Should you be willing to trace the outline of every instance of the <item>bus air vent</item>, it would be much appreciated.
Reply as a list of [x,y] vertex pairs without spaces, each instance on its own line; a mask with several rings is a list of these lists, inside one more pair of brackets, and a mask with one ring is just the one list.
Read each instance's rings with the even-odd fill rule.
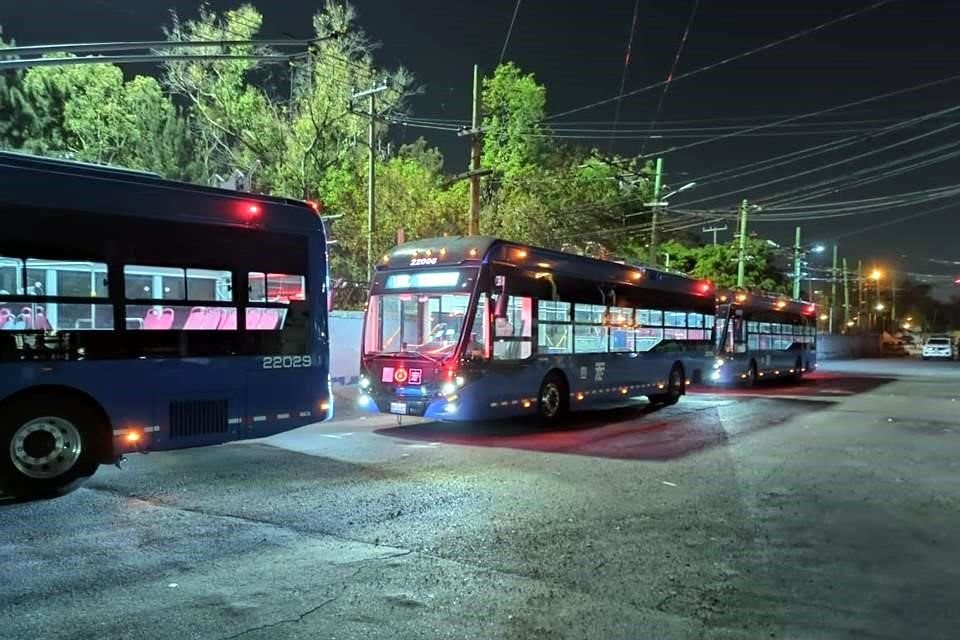
[[171,438],[183,438],[228,433],[227,399],[213,399],[211,400],[191,400],[171,402],[169,408],[170,432]]

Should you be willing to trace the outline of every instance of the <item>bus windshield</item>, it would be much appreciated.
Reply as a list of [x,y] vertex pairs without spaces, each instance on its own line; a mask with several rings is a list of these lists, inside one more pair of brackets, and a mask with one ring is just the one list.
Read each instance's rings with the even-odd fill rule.
[[466,293],[422,293],[418,292],[375,295],[371,297],[367,315],[367,325],[363,351],[370,355],[418,355],[430,359],[442,359],[453,355],[465,326],[470,296]]

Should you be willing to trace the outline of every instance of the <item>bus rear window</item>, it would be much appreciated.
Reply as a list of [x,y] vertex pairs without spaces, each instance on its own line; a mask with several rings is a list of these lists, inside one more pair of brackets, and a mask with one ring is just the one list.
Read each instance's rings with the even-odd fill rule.
[[305,278],[301,275],[255,272],[249,272],[248,277],[249,301],[254,302],[267,302],[287,304],[292,300],[305,300]]
[[0,256],[0,295],[23,295],[23,280],[22,276],[23,272],[23,262],[19,259]]

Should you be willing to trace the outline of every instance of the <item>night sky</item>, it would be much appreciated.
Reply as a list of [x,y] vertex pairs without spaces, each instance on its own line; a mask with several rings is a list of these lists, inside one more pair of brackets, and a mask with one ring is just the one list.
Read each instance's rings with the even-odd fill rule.
[[[671,84],[655,129],[662,135],[682,133],[699,137],[654,139],[646,142],[646,154],[696,142],[725,131],[706,127],[747,127],[874,96],[960,73],[956,28],[960,21],[960,3],[930,0],[899,0],[818,32]],[[952,151],[934,152],[934,148],[960,141],[960,127],[820,172],[793,178],[796,174],[957,122],[960,111],[896,133],[875,137],[847,148],[734,180],[711,184],[701,177],[957,105],[958,81],[798,122],[778,136],[739,136],[665,154],[666,181],[672,188],[696,180],[699,185],[671,199],[671,206],[732,210],[743,196],[756,200],[930,150],[927,160]],[[384,67],[408,66],[426,90],[412,102],[412,116],[441,120],[469,118],[472,64],[490,72],[496,65],[515,6],[514,0],[397,2],[356,0],[361,25],[380,46],[376,62]],[[632,0],[595,0],[585,3],[526,0],[521,3],[506,55],[548,87],[548,111],[556,114],[618,94],[634,4]],[[761,211],[751,229],[790,245],[795,224],[802,224],[806,240],[828,242],[840,233],[841,254],[853,260],[894,262],[901,271],[948,275],[955,269],[934,261],[960,261],[956,237],[958,207],[897,224],[860,232],[862,228],[954,202],[953,198],[849,217],[786,223],[762,222]],[[779,1],[700,0],[675,72],[676,76],[787,36],[872,4],[870,0]],[[167,0],[34,0],[23,2],[4,1],[0,16],[6,38],[15,37],[19,44],[160,38],[170,7],[190,17],[198,3]],[[626,91],[665,80],[695,0],[641,0]],[[616,109],[613,103],[549,121],[563,134],[598,137],[569,141],[632,155],[640,152],[663,89],[655,89],[621,100],[620,128],[625,132],[612,144],[609,133],[573,132],[574,128],[609,130]],[[954,158],[857,188],[848,188],[807,204],[885,196],[960,183],[960,159]],[[264,37],[307,37],[317,1],[277,0],[259,3],[265,15]],[[452,133],[396,129],[395,139],[411,140],[422,134],[444,151],[449,172],[462,170],[467,161],[466,142]],[[238,4],[217,0],[210,5],[219,10]],[[789,180],[760,188],[758,183],[785,177]],[[663,132],[682,127],[693,131]],[[732,190],[735,194],[706,199]]]

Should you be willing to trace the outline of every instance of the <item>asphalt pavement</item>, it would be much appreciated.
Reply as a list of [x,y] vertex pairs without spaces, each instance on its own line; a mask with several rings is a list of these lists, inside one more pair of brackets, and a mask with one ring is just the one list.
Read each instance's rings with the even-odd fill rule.
[[104,468],[83,488],[59,500],[0,506],[0,639],[120,638],[176,639],[377,638],[955,638],[960,620],[960,503],[960,363],[882,360],[830,364],[802,383],[727,390],[697,389],[671,408],[626,407],[580,415],[564,428],[545,431],[523,423],[452,425],[341,413],[342,419],[255,442],[132,457],[126,469]]

